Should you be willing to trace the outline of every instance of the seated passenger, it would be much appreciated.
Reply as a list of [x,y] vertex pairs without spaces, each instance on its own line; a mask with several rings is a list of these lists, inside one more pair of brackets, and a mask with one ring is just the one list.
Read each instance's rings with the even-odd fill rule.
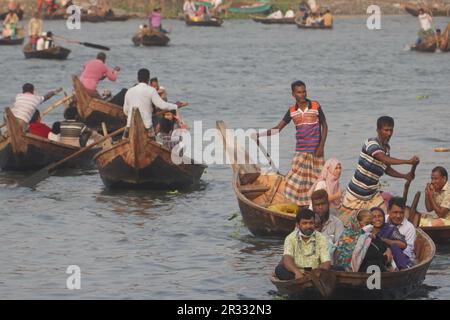
[[281,280],[286,280],[299,279],[305,276],[304,271],[310,269],[322,269],[329,270],[331,266],[327,240],[320,232],[315,231],[314,213],[308,209],[301,209],[296,216],[296,229],[286,237],[284,244],[284,251],[282,259],[280,263],[275,270],[275,275]]
[[47,138],[50,140],[58,142],[60,142],[60,122],[58,121],[53,123],[51,130],[49,133]]
[[[362,243],[366,249],[368,248],[370,235],[367,231],[369,230],[371,226],[372,216],[368,210],[362,209],[357,212],[356,216],[350,218],[348,226],[346,226],[342,235],[338,243],[335,251],[334,264],[336,269],[341,269],[345,271],[357,271],[360,269],[354,266],[355,259],[353,257],[354,252],[358,242]],[[359,262],[363,262],[361,258]]]
[[415,257],[414,250],[414,244],[416,237],[416,232],[415,228],[411,222],[409,222],[405,216],[405,210],[406,206],[404,200],[400,197],[393,197],[389,202],[388,211],[387,222],[392,225],[398,228],[400,234],[404,236],[407,245],[405,249],[403,249],[403,253],[409,258],[411,262],[410,267],[414,262]]
[[373,229],[372,234],[374,237],[379,239],[389,246],[392,253],[396,268],[400,270],[407,268],[411,264],[409,257],[404,254],[402,250],[406,249],[407,246],[405,238],[403,235],[401,235],[398,229],[392,225],[385,222],[385,214],[382,208],[375,207],[370,210],[372,214],[372,219]]
[[36,110],[33,115],[29,123],[29,128],[28,126],[29,133],[45,138],[47,138],[49,133],[51,130],[46,124],[42,123],[41,124],[41,119],[39,110]]
[[295,16],[295,14],[293,10],[291,9],[290,9],[286,11],[284,18],[294,18]]
[[78,120],[78,113],[76,107],[69,107],[64,111],[64,116],[65,120],[60,123],[60,142],[71,145],[77,147],[84,146],[92,132],[86,125]]
[[283,18],[283,13],[279,10],[277,11],[276,11],[272,13],[267,16],[268,19],[279,19]]

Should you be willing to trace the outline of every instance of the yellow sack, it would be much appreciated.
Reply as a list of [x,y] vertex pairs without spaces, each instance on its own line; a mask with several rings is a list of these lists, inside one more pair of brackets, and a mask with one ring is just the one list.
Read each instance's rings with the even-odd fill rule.
[[296,216],[298,209],[298,205],[294,203],[282,203],[280,204],[275,204],[268,207],[269,210],[274,211],[280,213],[292,215]]

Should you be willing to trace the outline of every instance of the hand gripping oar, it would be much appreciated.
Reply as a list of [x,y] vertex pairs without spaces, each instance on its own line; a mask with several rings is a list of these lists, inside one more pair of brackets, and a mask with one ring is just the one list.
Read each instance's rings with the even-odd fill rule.
[[259,142],[259,138],[256,138],[256,141],[257,145],[261,150],[265,156],[268,161],[271,168],[275,170],[277,174],[279,174],[279,170],[275,165],[272,160],[270,155],[263,145],[262,146]]
[[69,43],[73,43],[82,45],[84,46],[102,50],[109,51],[110,49],[111,48],[102,45],[86,42],[82,42],[74,40],[67,39],[63,37],[59,36],[52,36],[56,39],[59,39],[65,41]]
[[27,178],[17,185],[20,187],[27,187],[31,188],[35,186],[40,182],[44,180],[48,177],[54,172],[55,172],[57,168],[68,161],[73,159],[79,156],[87,151],[91,149],[95,146],[105,141],[111,137],[117,135],[121,133],[125,130],[125,126],[115,131],[110,134],[105,136],[96,142],[89,145],[75,152],[67,157],[40,170],[34,174]]
[[[404,184],[403,197],[404,202],[406,205],[407,201],[408,193],[411,182],[412,181],[406,181],[405,186]],[[412,166],[410,173],[412,173],[414,179],[417,164]]]

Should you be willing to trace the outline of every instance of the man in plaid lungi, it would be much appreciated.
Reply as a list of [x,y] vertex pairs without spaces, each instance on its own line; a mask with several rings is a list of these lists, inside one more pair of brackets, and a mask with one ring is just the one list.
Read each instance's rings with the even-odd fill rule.
[[298,205],[308,207],[310,201],[308,192],[318,177],[322,169],[324,162],[323,156],[328,129],[325,116],[320,105],[317,101],[307,99],[306,85],[301,81],[296,81],[291,84],[292,94],[297,103],[291,106],[277,126],[256,136],[270,136],[274,130],[280,131],[292,120],[296,128],[296,148],[291,169],[286,177],[285,195],[287,199],[294,202]]

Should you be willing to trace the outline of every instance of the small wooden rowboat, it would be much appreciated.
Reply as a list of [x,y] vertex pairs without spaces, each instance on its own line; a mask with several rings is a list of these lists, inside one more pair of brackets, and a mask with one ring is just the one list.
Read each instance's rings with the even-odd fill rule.
[[380,289],[369,290],[367,285],[368,279],[372,274],[367,273],[353,272],[318,271],[325,275],[318,274],[315,279],[308,275],[304,278],[299,280],[291,280],[287,281],[279,280],[276,276],[272,275],[271,280],[281,294],[292,296],[302,295],[319,291],[320,295],[331,298],[334,297],[358,298],[395,299],[402,299],[408,296],[418,289],[424,281],[428,269],[434,257],[436,249],[434,243],[427,234],[420,229],[416,229],[417,238],[415,242],[415,251],[417,263],[414,267],[396,272],[381,272]]
[[158,32],[156,32],[151,35],[145,35],[144,37],[140,37],[136,35],[132,38],[132,40],[135,46],[141,46],[139,45],[150,46],[166,46],[169,42],[170,40],[168,36],[167,37],[164,33]]
[[68,55],[70,54],[71,50],[65,48],[60,46],[58,46],[51,48],[43,50],[32,50],[31,48],[31,44],[26,44],[23,50],[25,57],[25,58],[30,59],[28,58],[50,59],[63,60],[67,59]]
[[175,164],[172,160],[172,155],[170,150],[150,138],[145,128],[139,112],[135,108],[132,115],[132,120],[129,131],[129,138],[125,138],[110,147],[104,149],[93,157],[94,158],[102,180],[107,187],[112,188],[134,188],[157,189],[185,188],[198,183],[207,165],[193,163],[192,159],[180,164]]
[[[9,108],[5,108],[5,113],[7,128],[7,137],[0,141],[0,168],[3,170],[21,170],[40,169],[50,164],[60,160],[79,150],[81,148],[49,140],[45,138],[28,133],[23,132],[16,119]],[[90,169],[95,167],[92,158],[95,153],[98,152],[98,148],[87,153],[80,157],[66,163],[64,167]]]
[[423,6],[419,6],[411,4],[409,4],[403,3],[405,4],[401,4],[401,6],[405,11],[414,16],[417,17],[419,13],[419,9],[423,7],[424,11],[436,17],[437,16],[450,16],[450,6],[446,7],[438,8],[430,8]]
[[24,40],[24,37],[20,37],[22,38],[13,39],[7,38],[0,38],[0,45],[19,45],[23,44]]
[[101,99],[92,97],[84,87],[80,80],[75,76],[73,76],[73,82],[77,104],[78,113],[82,121],[89,127],[101,132],[103,127],[101,125],[104,121],[109,131],[114,131],[126,125],[127,118],[123,112],[123,108],[120,106],[101,100]]
[[253,21],[265,24],[295,24],[295,19],[294,17],[290,18],[284,18],[274,19],[263,17],[251,16],[251,17]]
[[188,17],[186,17],[185,20],[187,26],[206,26],[219,27],[222,25],[223,21],[224,20],[218,17],[214,17],[208,20],[204,20],[196,21],[192,20]]
[[450,226],[429,227],[427,227],[421,226],[420,228],[426,233],[430,236],[435,243],[449,243],[450,241]]

